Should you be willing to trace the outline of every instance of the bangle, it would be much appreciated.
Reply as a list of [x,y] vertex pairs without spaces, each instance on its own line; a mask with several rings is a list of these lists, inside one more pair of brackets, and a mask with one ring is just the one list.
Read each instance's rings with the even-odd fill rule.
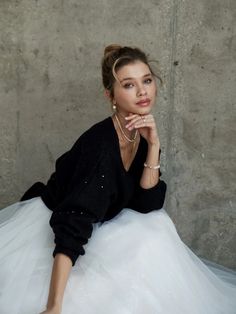
[[156,170],[160,168],[160,164],[159,164],[155,166],[152,166],[148,165],[145,161],[144,166],[145,167],[151,169],[152,169]]

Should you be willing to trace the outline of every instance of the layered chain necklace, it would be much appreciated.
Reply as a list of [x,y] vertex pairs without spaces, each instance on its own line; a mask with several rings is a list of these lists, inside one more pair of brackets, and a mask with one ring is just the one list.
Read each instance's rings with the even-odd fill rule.
[[[133,156],[135,152],[136,143],[136,139],[138,134],[138,130],[135,131],[135,134],[133,138],[129,138],[125,133],[122,127],[119,119],[117,115],[118,114],[114,114],[119,128],[122,136],[124,139],[130,143],[132,143],[132,145],[130,153],[131,154],[128,159],[131,160],[133,159]],[[129,162],[129,167],[130,167],[132,163]],[[124,160],[123,163],[123,164],[125,168],[126,168],[124,164]]]
[[135,131],[135,135],[134,135],[133,139],[132,139],[127,136],[122,128],[121,124],[117,116],[117,114],[115,114],[115,117],[120,130],[122,135],[128,142],[133,143],[134,143],[137,137],[138,131],[138,130]]

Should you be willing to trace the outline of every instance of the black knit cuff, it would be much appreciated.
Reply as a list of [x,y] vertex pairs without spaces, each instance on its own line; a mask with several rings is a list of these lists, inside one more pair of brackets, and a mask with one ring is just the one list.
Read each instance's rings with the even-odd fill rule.
[[33,184],[24,194],[21,198],[20,201],[23,201],[34,198],[35,197],[41,196],[43,192],[45,189],[45,185],[41,182],[37,182]]
[[85,253],[81,254],[76,251],[56,245],[56,246],[53,252],[53,256],[55,259],[56,254],[61,253],[67,256],[71,259],[72,263],[72,266],[74,266],[76,261],[77,260],[79,255],[85,255],[83,254]]
[[135,202],[135,206],[145,212],[146,211],[147,212],[158,209],[161,209],[164,203],[167,186],[165,182],[161,180],[159,180],[157,184],[154,186],[150,188],[146,189],[139,186],[137,191],[136,192],[136,199],[133,201]]

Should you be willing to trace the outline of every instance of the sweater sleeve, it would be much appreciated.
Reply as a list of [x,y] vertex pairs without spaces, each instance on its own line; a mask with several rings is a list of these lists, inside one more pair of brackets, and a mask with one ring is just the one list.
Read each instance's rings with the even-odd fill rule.
[[84,245],[88,242],[88,240],[91,236],[93,228],[93,224],[102,220],[110,204],[111,186],[109,182],[109,175],[107,171],[107,159],[106,154],[100,153],[98,157],[96,153],[93,158],[89,156],[89,161],[80,162],[79,167],[85,168],[87,171],[86,177],[73,179],[73,185],[66,198],[57,205],[53,212],[50,221],[50,225],[55,233],[55,248],[53,254],[54,258],[59,253],[63,253],[69,257],[74,265],[79,255],[85,255]]
[[[128,207],[129,207],[135,210],[143,213],[147,213],[153,210],[157,210],[162,208],[165,200],[165,198],[167,187],[166,183],[162,180],[160,179],[162,175],[160,168],[159,171],[159,179],[158,183],[154,186],[150,188],[146,189],[141,187],[139,182],[140,180],[140,176],[138,177],[138,181],[136,185],[134,193],[128,205]],[[159,156],[161,153],[161,148],[159,151]],[[143,163],[142,162],[141,167],[143,167]],[[142,171],[140,173],[142,176]]]
[[[52,199],[52,202],[57,201],[62,198],[66,191],[69,182],[72,177],[75,170],[76,166],[80,161],[81,157],[83,157],[82,148],[83,144],[83,136],[81,136],[74,144],[71,149],[66,152],[57,159],[55,165],[55,172],[53,172],[46,185],[41,182],[37,182],[32,185],[23,195],[19,201],[23,201],[39,196]],[[52,191],[51,195],[47,195],[49,193]]]
[[156,210],[161,209],[164,203],[167,186],[165,182],[163,180],[159,180],[157,184],[154,187],[147,189],[142,188],[140,185],[137,186],[132,198],[127,206],[135,210],[143,213],[147,213],[153,210]]

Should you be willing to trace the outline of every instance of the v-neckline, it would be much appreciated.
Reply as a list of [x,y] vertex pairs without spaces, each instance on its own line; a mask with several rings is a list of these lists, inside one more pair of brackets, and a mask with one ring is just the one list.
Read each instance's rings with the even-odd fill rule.
[[119,139],[115,126],[113,120],[111,116],[109,116],[111,124],[112,124],[112,128],[114,132],[115,140],[115,144],[118,152],[118,156],[121,166],[123,170],[126,174],[130,173],[130,171],[134,164],[140,149],[142,139],[143,139],[141,135],[140,134],[140,139],[137,150],[133,159],[128,169],[128,171],[125,167],[123,162],[120,148]]

